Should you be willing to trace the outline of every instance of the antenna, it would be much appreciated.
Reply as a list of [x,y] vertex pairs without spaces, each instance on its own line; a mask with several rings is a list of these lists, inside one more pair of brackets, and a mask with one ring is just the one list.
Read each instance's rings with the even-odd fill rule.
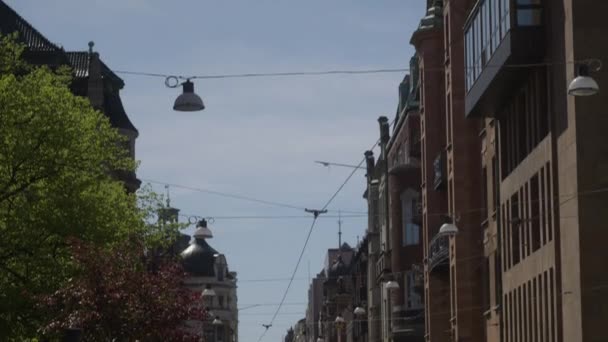
[[340,249],[342,245],[341,240],[342,233],[341,229],[342,223],[343,222],[341,218],[341,211],[339,211],[339,218],[338,223],[339,229],[338,234],[339,240],[338,249]]
[[170,187],[169,185],[165,185],[166,195],[166,204],[167,208],[170,208],[170,193],[169,189]]

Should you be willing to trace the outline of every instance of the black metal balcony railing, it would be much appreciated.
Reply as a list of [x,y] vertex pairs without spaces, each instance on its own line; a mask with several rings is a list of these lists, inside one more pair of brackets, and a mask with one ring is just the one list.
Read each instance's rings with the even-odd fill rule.
[[467,94],[465,106],[467,115],[495,115],[493,103],[500,103],[501,96],[507,95],[512,85],[527,72],[525,68],[511,68],[512,65],[536,63],[542,56],[543,49],[542,20],[542,9],[541,0],[478,0],[465,24],[465,48],[466,52],[465,67],[465,82]]
[[415,291],[422,294],[424,291],[424,266],[420,264],[413,264],[412,266],[412,270],[414,273],[414,282],[413,286]]
[[405,337],[409,336],[412,338],[415,336],[423,336],[425,331],[424,326],[424,309],[409,309],[398,313],[394,313],[393,321],[392,324],[391,335],[396,338]]
[[431,271],[440,269],[445,268],[449,265],[449,237],[444,235],[437,235],[431,240],[429,249],[430,249],[428,260],[429,264],[429,270]]
[[399,147],[399,148],[393,159],[392,164],[389,171],[390,174],[397,174],[402,173],[408,170],[418,168],[420,167],[420,160],[415,152],[413,154],[412,147],[410,141],[407,141]]

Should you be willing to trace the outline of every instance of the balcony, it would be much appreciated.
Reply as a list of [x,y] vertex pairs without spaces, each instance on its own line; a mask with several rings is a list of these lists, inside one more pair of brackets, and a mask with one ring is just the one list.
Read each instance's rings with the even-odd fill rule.
[[429,267],[430,272],[436,271],[447,270],[449,267],[449,237],[447,236],[436,235],[430,242],[430,250],[428,259]]
[[495,116],[512,92],[528,75],[532,66],[524,66],[541,62],[544,51],[544,37],[541,0],[478,0],[465,24],[466,76],[466,89],[465,112],[467,117]]
[[422,294],[424,293],[424,266],[421,264],[413,264],[412,266],[412,270],[414,273],[414,289],[417,293]]
[[391,273],[390,269],[388,265],[386,265],[385,258],[384,256],[381,256],[376,263],[376,275],[377,279],[383,279],[385,275]]
[[[389,169],[389,174],[394,175],[406,174],[409,170],[414,170],[420,168],[419,151],[416,151],[414,146],[412,145],[410,141],[406,141],[405,143],[401,145],[396,153]],[[419,147],[419,145],[413,144]]]
[[395,339],[405,339],[409,341],[423,341],[424,331],[425,333],[424,320],[424,309],[409,309],[404,311],[393,312],[393,322],[391,332],[392,337]]

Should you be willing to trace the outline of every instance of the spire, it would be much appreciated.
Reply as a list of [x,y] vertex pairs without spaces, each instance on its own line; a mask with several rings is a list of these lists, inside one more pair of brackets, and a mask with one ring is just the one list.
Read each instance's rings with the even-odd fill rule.
[[88,82],[88,86],[87,95],[91,103],[92,107],[98,110],[103,110],[104,100],[104,95],[103,93],[104,87],[101,68],[101,64],[98,53],[93,51],[94,43],[92,41],[88,43],[89,49]]
[[170,187],[169,185],[165,185],[166,195],[166,207],[171,207],[170,202],[170,193],[169,189]]
[[338,225],[339,229],[338,234],[338,249],[341,249],[342,244],[341,239],[342,234],[341,227],[342,223],[341,216],[341,211],[339,211],[339,216]]
[[158,210],[158,215],[159,221],[165,224],[174,223],[178,223],[179,209],[171,207],[170,202],[170,196],[169,185],[165,185],[166,195],[166,206]]

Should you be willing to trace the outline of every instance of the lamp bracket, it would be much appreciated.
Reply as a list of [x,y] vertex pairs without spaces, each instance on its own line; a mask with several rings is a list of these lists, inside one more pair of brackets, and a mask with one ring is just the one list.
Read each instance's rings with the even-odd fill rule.
[[588,66],[588,67],[590,71],[596,72],[602,69],[602,62],[601,60],[596,58],[591,58],[593,59],[588,59],[583,62]]
[[188,218],[187,219],[189,224],[196,224],[200,221],[204,219],[205,220],[210,224],[213,224],[215,221],[216,220],[212,217],[205,217],[193,215],[192,216],[188,216]]
[[184,80],[187,82],[198,77],[191,76],[193,77],[188,77],[172,75],[171,76],[167,76],[165,79],[165,86],[169,88],[175,88],[179,87],[182,83],[180,83],[180,80]]

